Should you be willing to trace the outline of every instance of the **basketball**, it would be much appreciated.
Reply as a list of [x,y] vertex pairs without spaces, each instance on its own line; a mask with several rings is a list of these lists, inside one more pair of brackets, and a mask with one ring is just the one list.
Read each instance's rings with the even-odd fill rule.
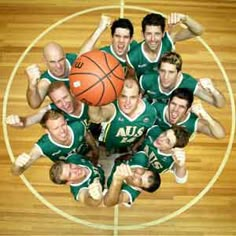
[[124,80],[124,72],[122,67],[119,61],[115,57],[108,53],[98,50],[94,50],[81,55],[82,56],[78,57],[72,66],[69,77],[70,83],[70,87],[71,91],[76,98],[78,100],[88,104],[89,105],[98,106],[105,105],[114,101],[121,92],[123,86]]

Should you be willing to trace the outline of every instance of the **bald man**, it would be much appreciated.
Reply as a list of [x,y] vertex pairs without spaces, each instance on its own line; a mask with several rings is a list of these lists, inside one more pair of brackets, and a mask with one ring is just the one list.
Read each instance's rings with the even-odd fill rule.
[[49,86],[52,82],[59,81],[65,82],[66,86],[69,87],[69,72],[73,63],[79,55],[80,55],[91,50],[102,33],[110,24],[110,17],[102,16],[99,25],[82,47],[79,54],[73,53],[65,53],[63,47],[59,44],[55,42],[50,42],[44,47],[43,52],[43,58],[48,70],[41,74],[39,66],[36,64],[31,65],[26,68],[26,72],[28,79],[28,86],[26,95],[29,106],[34,109],[39,108],[42,103],[46,97]]

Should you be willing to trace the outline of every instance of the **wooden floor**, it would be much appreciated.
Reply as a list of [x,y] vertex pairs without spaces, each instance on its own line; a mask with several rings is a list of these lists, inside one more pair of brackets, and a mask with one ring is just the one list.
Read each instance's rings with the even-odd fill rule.
[[[126,6],[119,8],[120,0],[105,1],[51,0],[36,0],[32,1],[22,0],[0,0],[0,78],[1,114],[0,159],[0,235],[43,235],[47,236],[66,235],[195,235],[236,235],[236,152],[234,136],[235,117],[235,108],[234,104],[236,87],[236,46],[235,42],[236,34],[236,1],[173,0],[164,1],[129,0],[120,2]],[[48,170],[51,163],[47,160],[41,160],[26,172],[22,178],[10,175],[11,159],[22,152],[27,152],[43,131],[38,125],[24,130],[19,130],[8,128],[4,125],[5,116],[13,113],[25,115],[33,112],[26,104],[25,94],[27,82],[24,73],[24,68],[31,63],[39,63],[43,68],[41,51],[44,44],[52,40],[56,40],[64,46],[67,52],[74,52],[79,51],[80,46],[96,26],[102,13],[109,15],[115,18],[123,15],[132,20],[135,26],[135,39],[141,40],[140,23],[147,10],[142,8],[151,9],[166,14],[173,12],[180,12],[188,14],[200,22],[205,28],[205,33],[199,40],[195,39],[177,44],[177,50],[184,58],[184,71],[188,72],[196,77],[212,77],[216,85],[224,94],[227,100],[226,106],[222,109],[217,109],[204,104],[207,110],[224,125],[227,135],[224,140],[215,140],[199,135],[195,138],[187,148],[187,166],[189,170],[189,180],[186,185],[177,185],[170,174],[162,175],[163,183],[161,189],[153,194],[143,194],[131,209],[121,208],[88,208],[74,202],[69,193],[68,188],[54,185],[48,179]],[[110,36],[108,30],[98,42],[97,47],[108,44]]]

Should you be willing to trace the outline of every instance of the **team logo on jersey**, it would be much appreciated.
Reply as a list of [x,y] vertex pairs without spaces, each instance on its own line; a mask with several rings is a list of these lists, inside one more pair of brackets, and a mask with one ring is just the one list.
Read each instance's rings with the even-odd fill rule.
[[150,94],[156,94],[156,92],[149,90],[147,90],[147,93]]
[[143,68],[147,66],[147,64],[139,64],[138,66],[139,68]]
[[124,118],[123,117],[119,117],[118,120],[118,121],[122,121],[120,122],[124,121]]
[[147,117],[146,116],[143,120],[144,123],[146,123],[150,122],[150,119]]

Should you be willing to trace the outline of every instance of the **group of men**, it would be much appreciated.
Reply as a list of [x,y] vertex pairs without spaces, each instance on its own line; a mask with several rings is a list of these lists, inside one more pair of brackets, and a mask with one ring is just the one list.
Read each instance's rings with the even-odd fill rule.
[[[57,184],[68,184],[75,199],[89,206],[113,206],[120,203],[130,207],[142,191],[154,192],[160,187],[161,181],[160,174],[170,170],[174,174],[177,183],[185,183],[188,178],[188,172],[186,168],[184,147],[188,144],[191,134],[198,132],[219,139],[225,136],[224,127],[202,108],[201,104],[193,104],[194,96],[210,104],[220,108],[224,106],[225,102],[224,96],[214,86],[211,79],[206,78],[198,79],[182,71],[182,58],[174,49],[174,44],[179,41],[202,35],[203,27],[189,16],[178,13],[171,13],[167,22],[161,14],[151,13],[145,16],[142,21],[142,32],[144,40],[139,43],[133,40],[134,27],[129,19],[121,18],[112,22],[108,16],[102,16],[98,27],[91,35],[78,54],[66,54],[60,44],[51,41],[44,47],[43,56],[48,70],[42,74],[38,65],[34,64],[26,68],[26,73],[28,77],[27,100],[30,107],[34,109],[39,108],[47,95],[51,101],[50,105],[41,108],[37,113],[24,117],[17,115],[8,115],[6,123],[14,127],[27,127],[37,123],[41,124],[46,131],[35,144],[29,153],[23,153],[18,156],[12,166],[12,172],[17,175],[21,174],[38,159],[43,156],[50,158],[54,163],[50,169],[50,179]],[[111,54],[120,61],[126,76],[122,90],[116,101],[104,106],[90,106],[75,99],[69,88],[69,80],[68,76],[73,63],[80,54],[92,50],[100,36],[111,24],[111,44],[99,49]],[[105,173],[99,162],[99,150],[105,150],[108,159],[114,157],[112,164],[109,168],[110,174]],[[176,31],[175,26],[179,24],[185,24],[184,28]]]

